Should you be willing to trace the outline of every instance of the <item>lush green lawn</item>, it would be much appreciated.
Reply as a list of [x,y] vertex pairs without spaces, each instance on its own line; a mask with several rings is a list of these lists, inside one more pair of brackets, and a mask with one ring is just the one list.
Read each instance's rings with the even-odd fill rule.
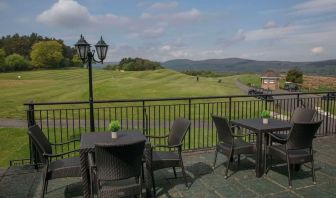
[[26,134],[26,129],[18,128],[0,128],[0,159],[0,167],[5,167],[9,166],[9,161],[15,159],[20,159],[29,158],[28,139],[27,132]]
[[260,87],[261,85],[260,75],[256,74],[242,74],[244,75],[240,75],[238,79],[239,79],[239,81],[246,85],[251,86]]
[[[173,97],[194,96],[227,95],[241,93],[234,83],[234,76],[222,77],[222,83],[218,83],[218,78],[205,78],[201,77],[199,82],[196,82],[196,77],[190,76],[170,70],[165,69],[153,71],[121,72],[96,69],[93,72],[94,94],[95,100],[114,99],[132,99]],[[0,107],[0,118],[14,118],[25,119],[25,116],[23,103],[32,100],[39,102],[55,101],[64,101],[87,100],[88,96],[88,73],[86,69],[73,69],[71,70],[47,70],[23,72],[5,73],[0,74],[0,87],[2,91]],[[20,80],[16,77],[21,76]]]

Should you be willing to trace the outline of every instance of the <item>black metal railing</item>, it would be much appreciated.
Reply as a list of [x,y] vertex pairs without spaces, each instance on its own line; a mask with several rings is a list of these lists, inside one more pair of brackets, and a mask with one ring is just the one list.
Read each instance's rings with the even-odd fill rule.
[[[251,96],[246,95],[224,96],[194,97],[122,100],[100,100],[94,102],[95,132],[106,131],[110,120],[120,120],[123,131],[135,129],[141,131],[145,134],[160,135],[167,134],[172,123],[177,117],[184,117],[191,120],[191,126],[184,142],[184,150],[208,149],[213,147],[217,141],[217,137],[214,125],[210,116],[214,114],[227,117],[229,120],[246,118],[257,118],[263,110],[267,109],[272,112],[272,116],[277,119],[289,120],[295,108],[301,106],[317,109],[319,113],[315,119],[324,119],[323,124],[318,132],[318,136],[323,136],[332,134],[336,134],[336,100],[328,95],[327,92],[318,92],[314,93],[298,93],[257,95]],[[61,143],[80,136],[83,133],[90,131],[89,114],[88,101],[76,101],[74,102],[29,102],[23,105],[27,105],[27,116],[28,126],[38,124],[43,130],[50,142],[55,143]],[[55,153],[68,151],[79,147],[78,143],[71,143],[62,145],[54,146],[53,150]],[[255,136],[252,134],[246,139],[250,142],[255,141]],[[34,149],[31,145],[31,157],[35,154]],[[160,142],[152,142],[155,144]]]

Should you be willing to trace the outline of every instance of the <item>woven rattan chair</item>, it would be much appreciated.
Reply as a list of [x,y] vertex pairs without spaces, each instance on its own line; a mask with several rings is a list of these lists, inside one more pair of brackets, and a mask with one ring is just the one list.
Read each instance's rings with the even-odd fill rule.
[[[162,136],[147,136],[147,138],[156,139],[165,139],[168,143],[164,145],[147,145],[148,147],[145,152],[146,168],[151,177],[154,195],[156,194],[154,174],[154,171],[165,168],[173,168],[175,179],[176,177],[176,172],[175,167],[181,167],[183,176],[185,180],[185,184],[188,189],[188,183],[183,162],[181,153],[182,151],[182,143],[187,132],[190,126],[190,121],[183,118],[179,118],[174,121],[171,129],[168,135]],[[157,151],[157,148],[164,148],[169,150],[167,151]]]
[[314,136],[321,125],[322,121],[316,121],[318,122],[300,123],[294,123],[292,128],[287,139],[281,139],[274,135],[270,133],[270,137],[280,140],[285,142],[285,144],[279,145],[280,144],[268,146],[270,163],[269,164],[270,168],[272,165],[272,156],[276,156],[283,160],[287,162],[288,170],[288,179],[289,187],[292,187],[291,179],[292,165],[297,164],[301,164],[311,162],[312,177],[314,184],[316,183],[315,176],[314,164],[313,151],[312,144]]
[[115,197],[126,197],[138,195],[142,198],[142,158],[145,144],[145,140],[141,141],[128,144],[122,145],[100,144],[95,144],[95,152],[94,159],[92,153],[89,156],[89,161],[91,173],[91,193],[93,190],[94,179],[98,193],[98,197],[106,197],[110,198]]
[[34,146],[36,147],[37,154],[41,160],[44,165],[45,163],[45,169],[43,175],[43,181],[41,197],[44,197],[44,194],[47,193],[48,180],[59,178],[70,177],[81,177],[80,170],[80,161],[79,157],[73,157],[53,160],[53,159],[65,156],[73,153],[79,150],[74,150],[67,152],[57,154],[53,154],[51,145],[59,145],[68,144],[74,142],[79,141],[79,139],[75,139],[67,142],[63,142],[59,144],[51,144],[46,137],[41,129],[38,125],[34,125],[29,127],[28,134],[30,137]]
[[[317,111],[313,109],[298,107],[300,108],[296,108],[293,113],[290,121],[291,123],[298,122],[309,122],[313,121],[317,112]],[[285,141],[281,141],[284,139],[287,139],[289,134],[287,133],[274,133],[274,136],[278,137],[276,138],[271,138],[271,142],[277,142],[275,143],[285,144]]]
[[255,145],[249,143],[244,141],[245,140],[241,139],[249,134],[243,134],[239,135],[234,133],[234,128],[239,129],[239,128],[235,126],[231,126],[226,118],[221,117],[213,115],[212,114],[212,118],[215,124],[217,131],[219,141],[216,146],[215,153],[213,168],[214,170],[215,166],[218,152],[222,153],[223,154],[228,157],[227,167],[226,168],[225,175],[225,179],[227,178],[228,170],[231,162],[235,154],[236,155],[238,156],[238,165],[239,167],[240,159],[240,155],[243,154],[254,154],[255,152]]

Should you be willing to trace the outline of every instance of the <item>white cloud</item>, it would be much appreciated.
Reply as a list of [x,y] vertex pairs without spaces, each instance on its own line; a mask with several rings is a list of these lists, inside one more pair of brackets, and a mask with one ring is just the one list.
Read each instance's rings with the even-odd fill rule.
[[144,12],[144,13],[141,14],[140,18],[143,19],[151,19],[153,17],[152,14]]
[[169,45],[165,45],[159,48],[161,49],[159,50],[163,51],[167,51],[171,50],[171,46]]
[[164,29],[161,27],[157,28],[148,28],[143,30],[142,35],[142,36],[147,37],[158,37],[163,35],[164,33]]
[[150,8],[153,9],[172,9],[177,7],[178,3],[174,1],[175,2],[157,2],[151,5]]
[[274,21],[273,21],[269,21],[263,26],[265,29],[274,28],[278,26]]
[[301,15],[312,15],[324,13],[332,13],[336,12],[336,1],[334,0],[308,0],[310,1],[305,1],[302,3],[295,5],[290,13],[290,14]]
[[282,26],[280,27],[269,28],[267,29],[263,28],[249,31],[245,32],[245,36],[246,36],[245,40],[250,41],[264,40],[271,39],[281,39],[286,37],[292,34],[294,34],[298,32],[300,28],[300,26]]
[[200,18],[202,14],[201,13],[198,9],[192,8],[191,10],[187,11],[180,12],[172,14],[171,18],[172,17],[175,20],[181,20],[186,21],[198,19]]
[[100,24],[107,25],[107,24],[112,25],[127,25],[131,20],[127,17],[118,16],[113,14],[97,15],[92,15],[86,7],[73,0],[59,0],[54,4],[53,4],[51,8],[47,9],[37,16],[36,21],[49,25],[54,26],[54,25],[58,26],[63,27],[73,28],[81,26],[94,25]]
[[311,52],[314,54],[320,54],[324,52],[324,48],[320,46],[319,47],[315,47],[311,49]]

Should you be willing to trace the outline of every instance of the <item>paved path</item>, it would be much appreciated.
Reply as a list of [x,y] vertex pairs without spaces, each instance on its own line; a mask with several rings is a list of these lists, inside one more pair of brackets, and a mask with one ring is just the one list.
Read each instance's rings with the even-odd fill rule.
[[27,122],[26,120],[12,119],[0,118],[0,127],[9,128],[26,128],[27,126]]

